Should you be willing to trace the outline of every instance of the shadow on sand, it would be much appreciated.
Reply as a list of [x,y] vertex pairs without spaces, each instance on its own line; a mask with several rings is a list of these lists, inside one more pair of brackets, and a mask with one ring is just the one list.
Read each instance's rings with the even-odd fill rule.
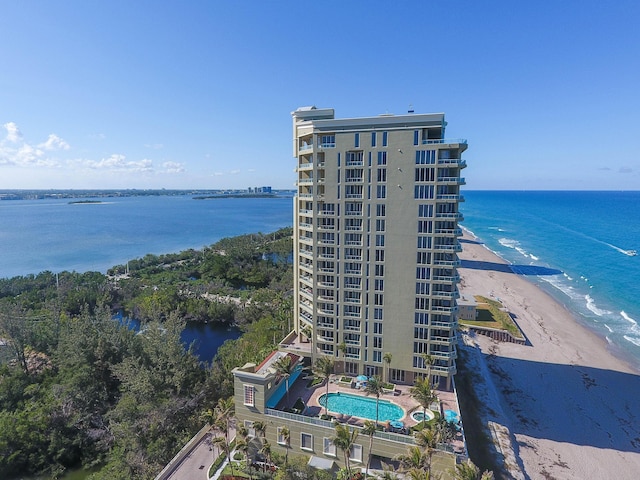
[[[546,363],[489,355],[484,356],[496,384],[508,404],[513,418],[512,433],[559,442],[627,452],[640,452],[640,423],[637,409],[640,392],[640,376],[627,373],[584,366]],[[534,397],[527,395],[533,387],[536,392]],[[517,375],[507,373],[517,371]],[[528,446],[521,443],[520,447]]]
[[561,270],[541,266],[512,264],[506,264],[493,262],[470,260],[465,260],[463,259],[459,268],[465,268],[479,270],[489,271],[491,270],[506,273],[511,273],[530,276],[554,275],[563,274]]

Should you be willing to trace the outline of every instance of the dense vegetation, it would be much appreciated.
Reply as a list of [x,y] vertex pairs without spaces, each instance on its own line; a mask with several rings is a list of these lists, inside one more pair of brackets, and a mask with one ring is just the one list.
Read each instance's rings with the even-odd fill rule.
[[[56,275],[50,273],[0,280],[0,339],[7,345],[0,348],[0,478],[10,478],[29,473],[41,473],[54,477],[67,468],[82,465],[99,467],[92,479],[153,478],[191,436],[203,426],[203,413],[221,398],[232,394],[230,369],[247,361],[256,361],[270,350],[291,324],[291,300],[288,296],[291,284],[291,229],[284,229],[269,235],[257,234],[225,239],[201,251],[191,250],[173,255],[148,255],[112,269],[108,274],[66,272]],[[192,351],[181,343],[180,334],[187,321],[217,321],[238,324],[244,331],[242,338],[224,345],[211,365],[202,365]],[[116,311],[141,321],[140,333],[113,319]]]

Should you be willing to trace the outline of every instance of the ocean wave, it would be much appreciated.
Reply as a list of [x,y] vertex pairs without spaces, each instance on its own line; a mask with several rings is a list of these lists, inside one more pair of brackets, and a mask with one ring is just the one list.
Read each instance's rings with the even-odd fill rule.
[[620,314],[623,318],[629,322],[634,326],[636,326],[638,325],[637,321],[630,317],[628,315],[625,311],[621,311]]
[[607,315],[613,313],[610,311],[604,310],[597,307],[593,298],[588,295],[589,294],[585,295],[586,305],[587,309],[589,310],[596,315],[599,316]]
[[464,226],[460,225],[461,229],[469,234],[475,238],[479,238],[478,237],[473,231],[468,228]]
[[567,280],[571,281],[574,279],[567,274],[568,273],[563,273],[563,275],[566,279],[567,277]]
[[631,343],[639,347],[640,347],[640,338],[636,337],[631,337],[627,335],[625,335],[622,337]]
[[502,246],[516,250],[519,253],[526,258],[530,258],[536,261],[540,259],[536,256],[527,252],[526,250],[521,247],[519,241],[506,238],[503,237],[498,240]]
[[580,301],[584,297],[581,293],[576,292],[573,286],[569,285],[562,281],[560,277],[553,275],[537,277],[541,280],[548,283],[558,290],[563,293],[571,299],[575,301]]
[[613,329],[611,327],[610,328],[608,324],[605,323],[603,324],[607,330],[611,333],[613,333]]
[[495,230],[499,232],[504,232],[507,231],[499,227],[488,227],[489,230]]

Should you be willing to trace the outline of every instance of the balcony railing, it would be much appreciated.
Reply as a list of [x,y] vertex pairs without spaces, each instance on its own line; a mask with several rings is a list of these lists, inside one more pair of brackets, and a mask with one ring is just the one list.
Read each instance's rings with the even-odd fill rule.
[[447,165],[458,166],[461,168],[465,168],[466,166],[466,161],[462,159],[458,158],[450,158],[448,159],[442,158],[437,160],[437,164],[440,165]]
[[312,150],[313,148],[313,144],[304,144],[299,146],[299,150],[300,152]]
[[424,145],[435,144],[467,144],[467,140],[466,139],[458,138],[455,138],[451,139],[430,139],[422,140],[422,144]]

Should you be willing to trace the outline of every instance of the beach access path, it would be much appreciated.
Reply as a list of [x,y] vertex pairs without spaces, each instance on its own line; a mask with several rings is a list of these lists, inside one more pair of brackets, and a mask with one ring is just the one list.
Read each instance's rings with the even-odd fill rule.
[[498,299],[512,315],[528,340],[528,344],[498,343],[479,334],[466,338],[481,364],[479,370],[485,372],[484,385],[479,389],[489,393],[484,401],[500,403],[485,405],[486,424],[508,429],[517,464],[514,478],[543,479],[640,479],[640,372],[608,350],[607,342],[578,322],[571,312],[524,276],[512,273],[505,262],[466,232],[461,241],[460,291],[467,297],[478,295]]

